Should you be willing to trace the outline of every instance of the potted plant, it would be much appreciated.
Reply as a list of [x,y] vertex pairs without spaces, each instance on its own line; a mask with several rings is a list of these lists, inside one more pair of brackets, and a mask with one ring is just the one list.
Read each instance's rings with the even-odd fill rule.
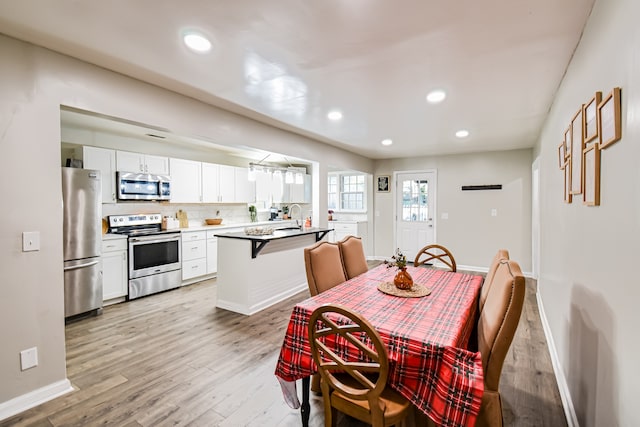
[[283,219],[289,219],[289,207],[286,205],[285,204],[282,208],[283,215]]
[[413,285],[413,280],[409,273],[406,270],[407,264],[406,257],[399,248],[397,248],[395,254],[391,257],[391,261],[385,259],[384,263],[387,265],[387,268],[396,267],[398,270],[394,279],[394,285],[399,289],[404,290],[411,289]]
[[332,221],[333,219],[333,215],[334,211],[330,209],[328,211],[328,221]]
[[256,222],[257,220],[257,210],[255,206],[256,205],[250,205],[248,208],[250,214],[250,218],[251,222]]

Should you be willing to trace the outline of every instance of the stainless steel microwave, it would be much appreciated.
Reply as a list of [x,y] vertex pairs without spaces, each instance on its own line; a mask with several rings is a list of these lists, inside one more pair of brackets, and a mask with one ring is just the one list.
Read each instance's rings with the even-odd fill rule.
[[170,200],[171,196],[171,186],[170,177],[166,175],[159,175],[130,172],[119,172],[117,174],[117,196],[119,200]]

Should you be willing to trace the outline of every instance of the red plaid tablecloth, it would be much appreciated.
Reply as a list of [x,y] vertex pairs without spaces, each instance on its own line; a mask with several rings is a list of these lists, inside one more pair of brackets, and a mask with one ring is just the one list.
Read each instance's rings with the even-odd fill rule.
[[377,289],[379,282],[393,281],[396,270],[383,264],[357,277],[296,305],[291,316],[275,372],[279,379],[290,382],[309,376],[317,371],[311,355],[308,339],[308,321],[314,309],[325,303],[337,303],[356,311],[365,317],[376,329],[387,346],[390,363],[390,371],[388,383],[438,424],[450,426],[473,426],[481,404],[483,389],[483,373],[480,353],[474,353],[466,350],[476,316],[477,300],[483,280],[481,276],[417,267],[407,267],[415,282],[431,288],[431,295],[419,298],[404,298],[387,295]]

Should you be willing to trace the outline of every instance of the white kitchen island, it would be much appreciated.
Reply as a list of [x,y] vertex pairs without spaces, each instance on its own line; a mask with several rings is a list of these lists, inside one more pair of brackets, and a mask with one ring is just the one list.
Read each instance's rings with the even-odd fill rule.
[[306,289],[307,288],[303,249],[310,246],[323,239],[330,230],[326,228],[303,228],[287,227],[283,229],[276,229],[273,234],[261,236],[248,235],[243,232],[225,233],[218,234],[217,307],[247,315],[253,314]]

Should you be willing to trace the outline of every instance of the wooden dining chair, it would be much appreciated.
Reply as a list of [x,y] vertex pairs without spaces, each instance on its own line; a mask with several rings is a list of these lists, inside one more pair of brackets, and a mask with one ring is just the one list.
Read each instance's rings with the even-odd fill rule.
[[361,238],[350,235],[338,242],[338,244],[340,251],[344,270],[348,279],[350,279],[368,271],[368,266]]
[[477,328],[478,334],[478,348],[481,354],[484,376],[484,392],[480,412],[476,421],[476,426],[482,427],[486,426],[497,427],[503,427],[502,404],[499,389],[499,383],[504,360],[514,337],[519,321],[524,303],[525,291],[525,280],[518,263],[512,260],[501,260],[498,265],[482,311],[479,317]]
[[338,244],[325,241],[320,241],[314,245],[304,249],[304,255],[307,281],[311,295],[314,296],[335,286],[336,285],[346,281],[347,277],[344,269]]
[[431,244],[424,247],[419,251],[414,260],[414,266],[419,266],[433,260],[443,262],[451,271],[456,272],[457,268],[455,260],[451,252],[444,246],[436,244]]
[[509,254],[508,250],[504,249],[499,249],[493,259],[491,263],[487,274],[485,277],[481,290],[479,301],[479,311],[482,311],[489,291],[493,282],[497,268],[499,264],[502,260],[509,260]]
[[[386,385],[389,372],[389,362],[386,348],[379,334],[367,320],[357,313],[339,305],[326,304],[318,308],[312,313],[309,324],[309,339],[312,355],[322,379],[321,383],[325,413],[325,427],[335,426],[338,411],[376,427],[395,425],[407,417],[412,407],[411,402]],[[341,342],[347,344],[359,356],[357,360],[345,357],[342,351],[333,351],[326,342]]]

